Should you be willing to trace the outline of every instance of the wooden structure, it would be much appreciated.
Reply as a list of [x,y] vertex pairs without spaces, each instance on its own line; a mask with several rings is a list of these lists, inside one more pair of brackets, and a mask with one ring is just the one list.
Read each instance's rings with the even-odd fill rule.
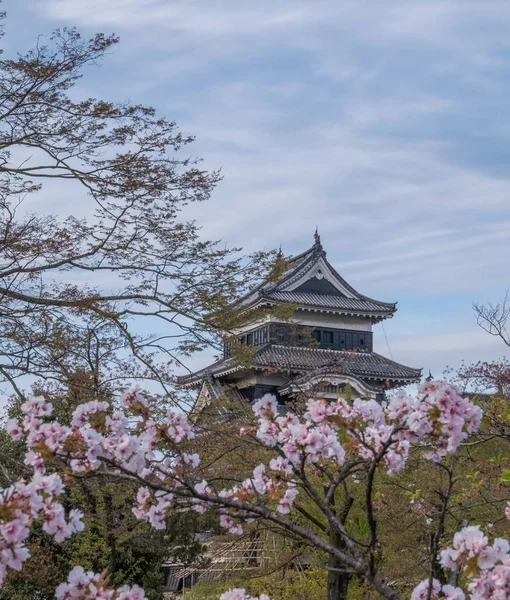
[[[277,281],[264,282],[241,301],[247,311],[263,307],[267,314],[262,321],[253,321],[235,331],[233,336],[225,342],[223,358],[205,369],[179,379],[181,387],[198,389],[197,406],[198,411],[212,398],[219,398],[228,390],[236,389],[247,401],[253,401],[268,392],[274,394],[282,405],[290,398],[300,394],[311,394],[334,398],[342,387],[349,384],[357,396],[382,399],[386,390],[419,381],[421,377],[421,370],[402,365],[373,351],[373,326],[383,320],[394,316],[397,309],[396,304],[375,300],[359,293],[341,277],[328,261],[319,236],[316,231],[313,247],[287,262],[285,271]],[[236,359],[233,350],[236,344],[253,345],[254,353],[248,366]],[[286,303],[294,307],[292,319],[283,321],[271,314],[271,307]]]

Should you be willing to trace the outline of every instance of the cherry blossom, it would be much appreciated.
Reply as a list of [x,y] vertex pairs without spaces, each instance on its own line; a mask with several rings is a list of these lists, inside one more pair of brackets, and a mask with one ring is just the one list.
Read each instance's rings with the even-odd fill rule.
[[[452,546],[441,551],[440,556],[441,566],[453,570],[460,567],[468,582],[467,588],[471,600],[501,600],[510,597],[510,545],[508,541],[501,538],[496,538],[491,545],[488,538],[479,526],[467,526],[454,535]],[[431,592],[434,599],[440,592],[450,600],[464,600],[465,595],[462,589],[450,585],[441,587],[436,581]],[[428,589],[428,580],[418,585],[413,592],[412,600],[421,600],[426,597],[426,593]]]
[[447,453],[454,453],[462,441],[479,427],[481,419],[481,410],[469,400],[462,397],[452,386],[443,383],[431,382],[422,386],[417,396],[413,398],[403,393],[397,395],[387,404],[382,405],[373,400],[354,399],[352,404],[341,398],[329,405],[325,400],[309,399],[303,422],[295,415],[278,416],[276,400],[267,394],[253,405],[253,410],[258,419],[257,437],[266,445],[280,448],[290,463],[297,464],[302,460],[311,464],[330,459],[340,466],[345,462],[345,452],[338,440],[337,432],[343,427],[357,442],[358,455],[367,460],[375,460],[380,453],[390,475],[400,471],[405,465],[411,443],[433,446],[428,455],[432,460],[440,460]]
[[90,571],[86,573],[82,566],[75,566],[69,573],[67,581],[59,585],[56,590],[55,594],[56,600],[90,600],[94,599],[117,600],[147,600],[144,592],[139,586],[135,585],[131,587],[125,586],[115,590],[108,586],[106,574],[98,574]]
[[25,544],[29,535],[31,525],[35,519],[41,518],[43,522],[43,529],[58,542],[62,541],[76,532],[83,530],[82,515],[81,511],[73,510],[67,519],[63,506],[58,501],[59,496],[63,493],[63,486],[60,477],[56,474],[46,475],[36,472],[31,480],[27,483],[20,481],[0,492],[0,583],[2,582],[9,568],[17,571],[21,570],[23,564],[30,555]]
[[429,580],[427,579],[415,587],[411,595],[411,600],[427,600],[428,596],[429,588],[432,587],[431,597],[436,598],[441,590],[441,586],[439,582],[435,579],[432,580],[432,586],[430,586]]
[[219,600],[270,600],[266,594],[261,594],[258,598],[251,596],[246,593],[245,589],[234,588],[226,592],[221,595]]
[[[443,585],[442,587],[436,579],[432,579],[432,588],[430,596],[431,600],[440,600],[440,598],[444,598],[447,600],[465,600],[465,594],[460,588],[449,585]],[[428,579],[421,582],[419,585],[415,587],[411,595],[411,600],[427,600],[430,583]]]
[[[189,442],[195,438],[195,428],[184,413],[172,410],[156,417],[141,390],[133,390],[123,396],[116,406],[102,401],[87,402],[75,408],[70,428],[50,419],[53,407],[42,398],[30,399],[22,405],[22,420],[9,420],[5,430],[16,440],[24,439],[28,449],[24,462],[34,470],[33,479],[27,484],[20,482],[2,493],[0,500],[6,507],[0,518],[0,580],[10,569],[20,569],[28,554],[25,544],[33,519],[41,518],[44,530],[58,542],[83,529],[80,512],[72,510],[67,517],[58,499],[64,490],[59,475],[47,474],[46,456],[56,456],[67,465],[70,472],[81,476],[91,471],[110,472],[126,477],[139,485],[133,510],[137,518],[149,522],[155,529],[163,529],[168,515],[174,510],[216,511],[220,525],[235,535],[243,532],[242,523],[268,516],[278,523],[291,511],[301,491],[307,484],[306,471],[323,472],[333,481],[343,471],[356,482],[360,481],[352,465],[360,465],[368,471],[380,467],[392,476],[405,467],[411,445],[425,447],[430,460],[439,461],[447,454],[455,452],[464,439],[480,426],[481,412],[469,399],[462,398],[456,389],[444,383],[431,382],[422,386],[415,397],[400,393],[386,404],[357,398],[350,402],[341,398],[331,402],[321,399],[309,399],[304,414],[290,413],[279,415],[277,399],[267,394],[252,405],[257,427],[242,427],[240,435],[254,434],[253,443],[259,442],[272,457],[255,467],[245,480],[220,490],[214,484],[217,478],[209,480],[198,453],[189,451]],[[442,550],[441,560],[445,569],[476,562],[476,572],[470,579],[468,590],[472,600],[499,600],[507,585],[509,569],[508,542],[498,538],[491,544],[479,527],[466,527],[455,536],[452,547]],[[75,567],[57,590],[57,598],[84,600],[89,597],[119,600],[138,600],[145,597],[139,588],[109,589],[105,577]],[[448,600],[465,600],[461,589],[451,586],[441,586],[433,580],[431,597],[445,596]],[[239,588],[222,594],[221,600],[256,600]],[[429,590],[427,580],[414,589],[411,600],[426,600]],[[263,594],[258,600],[269,600]],[[510,519],[510,504],[506,512]]]

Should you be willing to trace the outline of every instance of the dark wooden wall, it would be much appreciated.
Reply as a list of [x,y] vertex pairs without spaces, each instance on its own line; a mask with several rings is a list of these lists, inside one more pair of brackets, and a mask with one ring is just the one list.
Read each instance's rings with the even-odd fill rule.
[[226,341],[224,352],[226,357],[231,356],[231,348],[233,343],[241,343],[258,346],[268,343],[338,350],[360,351],[371,352],[373,348],[373,341],[372,332],[322,327],[310,327],[288,323],[271,323],[247,332],[238,338],[234,338]]

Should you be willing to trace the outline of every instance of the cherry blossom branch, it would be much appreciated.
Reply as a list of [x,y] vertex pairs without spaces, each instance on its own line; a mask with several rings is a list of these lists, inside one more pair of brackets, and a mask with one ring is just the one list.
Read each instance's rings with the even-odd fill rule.
[[[374,401],[357,399],[350,403],[341,398],[330,404],[322,400],[309,399],[305,415],[289,414],[279,417],[276,400],[268,395],[259,400],[252,406],[257,422],[255,436],[273,458],[256,466],[246,479],[223,489],[213,489],[213,482],[228,481],[217,472],[207,480],[212,468],[201,466],[200,455],[188,452],[195,437],[199,433],[183,413],[169,410],[164,415],[156,415],[140,392],[135,390],[123,396],[117,408],[106,402],[92,401],[80,405],[74,410],[70,427],[51,420],[52,406],[42,398],[30,399],[22,405],[23,419],[8,421],[6,429],[15,440],[24,439],[28,447],[25,463],[34,469],[33,492],[49,503],[49,508],[36,509],[58,514],[47,521],[46,527],[60,537],[69,535],[81,527],[80,516],[72,513],[66,521],[62,506],[46,490],[49,480],[55,481],[56,474],[46,475],[46,457],[56,457],[65,464],[69,475],[80,477],[105,474],[127,479],[138,486],[134,515],[159,529],[164,527],[166,517],[173,511],[194,510],[201,513],[211,509],[219,515],[220,525],[234,534],[242,534],[244,523],[261,520],[275,525],[335,559],[345,569],[362,577],[387,600],[402,600],[396,590],[384,582],[375,565],[377,530],[372,494],[376,474],[381,468],[391,475],[404,468],[411,445],[428,446],[427,458],[439,463],[445,455],[454,453],[465,438],[479,428],[482,412],[469,400],[461,397],[453,386],[433,382],[423,385],[415,399],[402,393],[383,406]],[[366,471],[365,500],[369,533],[368,540],[355,538],[347,529],[344,516],[335,514],[334,491],[361,467]],[[317,528],[322,532],[337,532],[342,541],[341,547],[294,521],[291,511],[304,513],[295,502],[300,493],[306,494],[326,517],[328,525]],[[448,594],[450,589],[440,588],[433,579],[417,587],[414,593],[421,600],[434,600],[438,593]],[[22,555],[6,562],[5,569],[21,567],[28,526],[20,535],[12,533]],[[86,574],[80,569],[69,574],[88,585],[108,585],[102,575]],[[114,598],[144,598],[142,590],[111,590]],[[312,473],[328,476],[329,482],[325,489],[313,483]],[[0,546],[6,539],[3,530],[11,517],[0,512]],[[232,590],[221,597],[225,600],[247,598],[243,590]],[[75,584],[74,579],[62,585],[63,594]],[[450,562],[455,562],[457,555],[449,555]],[[432,552],[437,551],[438,535]],[[243,428],[240,436],[250,432]],[[22,491],[25,484],[16,483]]]

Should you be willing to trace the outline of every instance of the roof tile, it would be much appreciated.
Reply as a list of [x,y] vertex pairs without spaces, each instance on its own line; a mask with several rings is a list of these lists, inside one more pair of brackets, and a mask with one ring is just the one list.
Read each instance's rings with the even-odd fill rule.
[[[399,380],[413,382],[421,379],[421,369],[416,369],[400,364],[374,352],[365,352],[343,351],[268,344],[260,348],[253,356],[251,363],[252,368],[273,368],[300,374],[306,373],[312,370],[328,367],[342,374],[349,374],[364,378]],[[204,376],[211,375],[216,377],[243,369],[232,357],[217,362],[207,368],[192,375],[179,378],[180,385],[189,385],[201,381]]]
[[302,305],[313,306],[320,308],[327,308],[351,310],[356,312],[379,313],[387,313],[392,310],[388,304],[366,299],[349,298],[340,295],[316,294],[308,292],[288,291],[277,291],[264,294],[264,297],[271,300],[294,303]]

